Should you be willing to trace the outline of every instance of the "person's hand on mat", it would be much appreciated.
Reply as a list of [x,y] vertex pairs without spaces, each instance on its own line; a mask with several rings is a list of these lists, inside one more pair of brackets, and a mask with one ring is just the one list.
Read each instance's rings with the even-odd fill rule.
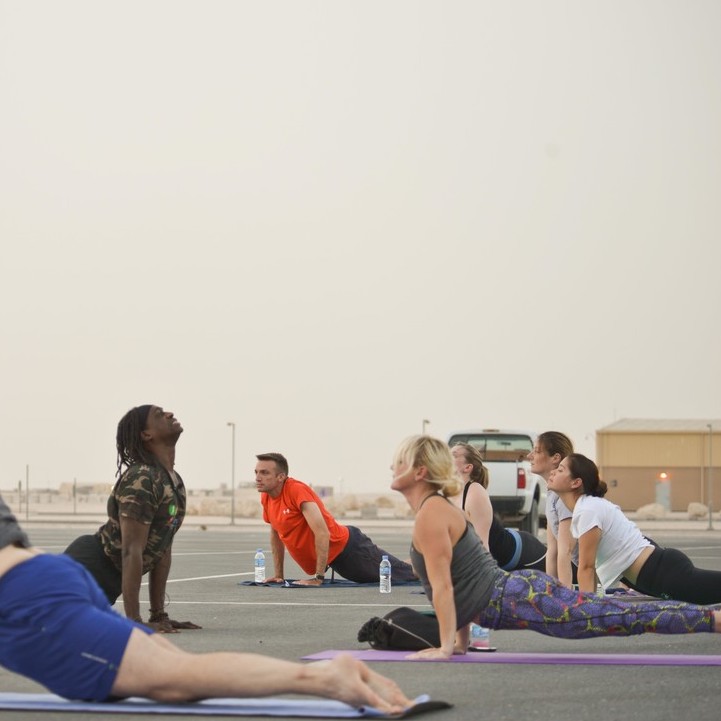
[[323,584],[323,580],[314,578],[310,578],[308,579],[301,579],[294,582],[294,585],[309,586],[319,586]]
[[282,577],[278,576],[274,576],[265,579],[265,583],[283,583],[285,579]]
[[407,656],[406,658],[413,660],[425,660],[448,659],[454,654],[445,651],[441,648],[427,648]]
[[166,611],[151,613],[148,625],[159,633],[177,633],[180,629],[190,630],[201,629],[202,627],[189,621],[181,622],[170,619]]
[[320,662],[311,666],[319,667],[323,664],[327,663],[324,669],[326,676],[323,680],[324,695],[344,702],[355,707],[371,706],[385,713],[401,713],[414,704],[406,697],[395,682],[370,669],[366,664],[343,653],[330,662]]
[[169,619],[173,629],[180,630],[195,630],[202,629],[202,626],[201,626],[189,621],[182,622],[171,619]]
[[155,632],[163,634],[168,633],[178,633],[179,631],[173,627],[171,620],[165,614],[165,617],[150,621],[146,625],[154,630]]

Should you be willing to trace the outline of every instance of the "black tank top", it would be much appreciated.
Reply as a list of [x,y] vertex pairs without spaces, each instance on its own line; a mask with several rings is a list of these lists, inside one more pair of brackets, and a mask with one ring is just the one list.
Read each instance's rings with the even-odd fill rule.
[[[493,518],[489,532],[489,551],[494,558],[498,563],[500,567],[503,567],[511,561],[516,551],[516,541],[512,534],[504,527],[498,515],[494,512]],[[462,508],[465,512],[466,499],[471,483],[481,483],[478,481],[469,481],[464,486],[462,498]]]

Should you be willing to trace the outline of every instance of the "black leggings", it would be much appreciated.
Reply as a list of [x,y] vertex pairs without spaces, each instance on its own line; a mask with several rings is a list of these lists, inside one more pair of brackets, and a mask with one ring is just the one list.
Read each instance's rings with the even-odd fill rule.
[[97,535],[83,535],[72,542],[63,552],[85,567],[95,579],[105,594],[110,604],[114,604],[122,592],[122,573],[115,566],[110,559],[104,552],[102,544]]
[[688,557],[678,549],[656,547],[644,564],[633,587],[640,592],[657,597],[666,598],[703,605],[721,603],[721,572],[696,568]]
[[537,537],[530,533],[522,531],[518,531],[521,541],[521,554],[515,569],[529,568],[545,572],[545,568],[547,548]]

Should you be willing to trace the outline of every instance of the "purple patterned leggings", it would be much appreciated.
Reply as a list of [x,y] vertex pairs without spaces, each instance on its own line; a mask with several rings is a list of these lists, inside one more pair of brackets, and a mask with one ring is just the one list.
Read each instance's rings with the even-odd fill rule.
[[585,638],[607,635],[633,635],[651,632],[667,634],[681,634],[699,632],[714,632],[713,610],[701,606],[677,601],[662,600],[624,602],[598,595],[578,592],[561,585],[556,579],[537,570],[525,569],[499,575],[487,608],[481,613],[480,624],[495,629],[529,629],[551,636],[570,639]]

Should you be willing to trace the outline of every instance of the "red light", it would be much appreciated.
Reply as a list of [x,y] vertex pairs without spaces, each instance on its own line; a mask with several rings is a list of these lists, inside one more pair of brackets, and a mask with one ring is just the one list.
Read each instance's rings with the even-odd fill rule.
[[517,474],[517,489],[526,489],[526,473],[525,469],[519,467]]

